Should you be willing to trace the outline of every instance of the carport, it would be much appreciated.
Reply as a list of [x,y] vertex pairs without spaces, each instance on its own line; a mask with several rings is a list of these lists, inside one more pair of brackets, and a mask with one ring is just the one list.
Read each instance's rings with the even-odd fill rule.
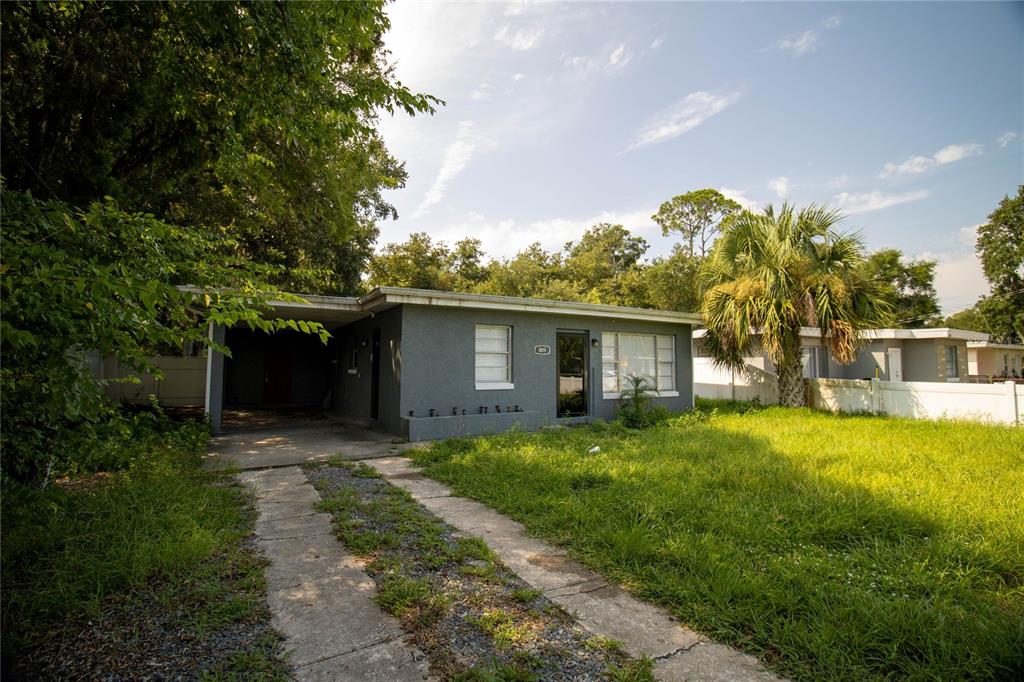
[[270,334],[244,326],[228,328],[211,324],[210,338],[231,348],[231,358],[215,352],[208,352],[205,405],[215,432],[222,431],[224,410],[233,410],[235,427],[243,426],[244,414],[275,412],[278,424],[292,414],[300,422],[303,415],[320,410],[329,410],[337,404],[334,392],[339,371],[338,338],[343,335],[345,325],[367,316],[356,298],[305,295],[306,304],[284,301],[270,302],[269,317],[320,322],[331,332],[332,338],[325,345],[317,336],[290,330],[284,330]]

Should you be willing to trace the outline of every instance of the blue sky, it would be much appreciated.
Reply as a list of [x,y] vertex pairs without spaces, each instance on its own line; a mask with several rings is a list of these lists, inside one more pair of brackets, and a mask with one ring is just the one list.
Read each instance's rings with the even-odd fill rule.
[[649,218],[663,200],[690,190],[711,187],[756,208],[787,199],[795,203],[826,202],[848,214],[843,226],[859,232],[869,249],[889,247],[938,260],[937,288],[945,312],[967,307],[987,290],[973,251],[973,232],[1002,198],[1024,180],[1024,4],[938,3],[416,3],[401,1],[387,7],[393,26],[385,41],[404,84],[447,100],[433,117],[382,116],[381,127],[392,152],[407,164],[408,186],[388,194],[401,216],[382,225],[381,245],[421,230],[450,243],[469,235],[480,239],[491,256],[508,257],[536,240],[554,250],[598,221],[618,222],[652,242],[651,257],[672,248]]

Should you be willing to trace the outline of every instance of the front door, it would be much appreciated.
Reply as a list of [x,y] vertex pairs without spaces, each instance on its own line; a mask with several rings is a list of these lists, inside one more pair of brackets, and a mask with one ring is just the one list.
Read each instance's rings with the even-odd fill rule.
[[589,413],[588,404],[586,334],[581,332],[557,332],[557,418],[568,417],[585,416]]
[[902,368],[901,349],[897,348],[888,348],[889,379],[890,381],[899,382],[903,382]]

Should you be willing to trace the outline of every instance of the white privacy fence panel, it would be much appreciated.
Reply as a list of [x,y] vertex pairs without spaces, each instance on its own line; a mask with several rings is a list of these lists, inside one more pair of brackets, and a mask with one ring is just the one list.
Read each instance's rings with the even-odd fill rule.
[[[916,382],[834,379],[807,379],[807,400],[809,406],[834,412],[883,414],[919,419],[962,419],[1011,424],[1024,424],[1024,384],[1009,382],[991,384],[969,383]],[[748,365],[746,371],[733,371],[714,366],[708,358],[694,358],[694,392],[696,396],[714,399],[758,400],[764,404],[778,404],[777,380],[774,375]]]
[[141,374],[116,362],[113,358],[105,358],[90,362],[96,377],[100,379],[116,379],[132,376],[138,377],[140,383],[113,381],[106,386],[105,391],[111,400],[136,403],[148,403],[151,395],[155,395],[162,404],[168,406],[203,406],[205,399],[206,357],[189,357],[157,356],[148,358],[149,362],[164,372],[164,378],[158,382],[151,374]]
[[840,412],[867,412],[921,419],[962,419],[1011,424],[1021,424],[1021,413],[1024,409],[1024,385],[1009,382],[992,384],[927,382],[898,382],[828,379],[809,380],[808,400],[812,407]]
[[777,380],[773,375],[750,365],[744,370],[739,371],[726,369],[715,366],[709,358],[698,357],[694,359],[694,394],[699,397],[713,399],[758,400],[764,404],[774,404],[778,402]]

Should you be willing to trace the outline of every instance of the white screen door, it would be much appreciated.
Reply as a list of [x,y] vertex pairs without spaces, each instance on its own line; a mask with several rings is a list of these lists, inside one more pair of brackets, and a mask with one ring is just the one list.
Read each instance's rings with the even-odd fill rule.
[[890,348],[887,352],[888,356],[889,374],[889,381],[903,382],[902,366],[901,349],[897,348]]

